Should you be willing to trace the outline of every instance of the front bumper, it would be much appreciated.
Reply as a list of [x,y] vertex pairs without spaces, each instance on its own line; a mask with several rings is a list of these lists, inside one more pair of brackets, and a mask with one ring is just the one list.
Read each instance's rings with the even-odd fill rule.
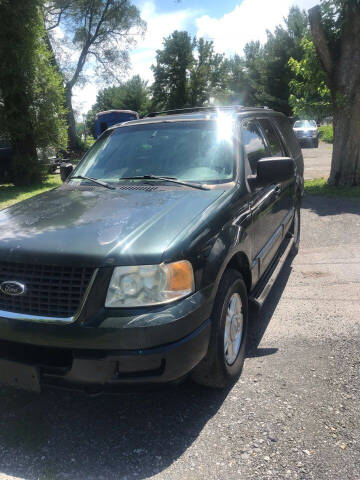
[[17,383],[13,383],[11,374],[5,382],[27,388],[26,382],[21,382],[21,366],[33,368],[33,376],[37,378],[39,385],[51,385],[96,391],[120,390],[129,385],[140,384],[156,384],[174,382],[189,373],[205,356],[208,346],[211,326],[209,319],[213,303],[212,286],[172,305],[150,309],[112,310],[103,309],[84,323],[78,322],[68,325],[46,325],[0,317],[0,361],[15,362],[14,370]]

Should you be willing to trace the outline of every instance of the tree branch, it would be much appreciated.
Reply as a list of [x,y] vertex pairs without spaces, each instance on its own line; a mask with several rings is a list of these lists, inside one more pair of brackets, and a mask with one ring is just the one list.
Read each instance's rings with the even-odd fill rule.
[[308,11],[309,15],[309,19],[310,25],[315,47],[316,50],[321,63],[330,80],[332,79],[334,66],[333,65],[333,60],[331,52],[329,48],[328,41],[321,19],[321,12],[320,5],[316,5]]
[[104,20],[105,15],[110,5],[111,0],[107,0],[101,16],[96,27],[94,34],[92,36],[91,32],[93,16],[93,11],[90,12],[90,15],[88,31],[88,37],[82,49],[77,65],[75,72],[72,78],[67,85],[70,90],[75,85],[84,66],[89,49],[96,39],[99,33],[100,28]]
[[59,12],[58,17],[56,23],[46,28],[46,31],[50,31],[54,29],[58,26],[59,26],[63,12],[66,10],[64,9]]

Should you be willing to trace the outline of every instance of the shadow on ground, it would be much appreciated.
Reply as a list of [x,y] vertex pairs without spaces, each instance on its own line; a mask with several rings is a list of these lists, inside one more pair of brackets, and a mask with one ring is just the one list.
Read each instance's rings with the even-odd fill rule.
[[270,355],[277,352],[279,348],[261,348],[259,346],[276,308],[284,290],[292,270],[291,264],[293,257],[289,257],[286,261],[269,296],[260,311],[254,307],[250,306],[249,313],[249,329],[248,334],[247,357],[258,357]]
[[[72,480],[82,479],[144,479],[161,472],[178,459],[197,438],[208,421],[218,412],[229,392],[209,390],[195,385],[188,381],[179,386],[152,393],[90,397],[78,393],[49,390],[38,396],[9,389],[0,389],[0,473],[27,479],[50,480],[68,478]],[[278,303],[291,272],[291,259],[285,265],[272,291],[271,297],[260,312],[251,308],[250,321],[248,357],[256,357],[276,353],[278,348],[261,349],[259,345]]]
[[355,214],[360,215],[360,198],[355,197],[351,198],[338,197],[332,196],[321,196],[305,195],[302,202],[302,209],[307,209],[311,211],[320,216],[340,215],[344,213]]

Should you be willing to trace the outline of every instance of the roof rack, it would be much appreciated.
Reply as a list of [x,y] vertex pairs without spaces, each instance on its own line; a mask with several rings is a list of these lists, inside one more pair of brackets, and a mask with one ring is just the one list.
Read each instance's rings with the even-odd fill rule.
[[163,115],[174,115],[179,114],[200,112],[213,111],[220,110],[218,109],[225,110],[236,110],[234,111],[247,110],[266,109],[270,110],[270,108],[266,106],[260,107],[245,107],[241,105],[232,105],[228,106],[216,106],[194,107],[178,109],[166,110],[156,112],[152,112],[144,116],[143,118],[149,118],[158,116]]

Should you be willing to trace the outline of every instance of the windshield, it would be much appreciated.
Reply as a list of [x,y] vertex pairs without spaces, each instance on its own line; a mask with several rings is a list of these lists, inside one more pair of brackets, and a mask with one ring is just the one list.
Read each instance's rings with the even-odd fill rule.
[[294,125],[295,128],[314,128],[317,126],[315,121],[313,120],[298,120],[300,121],[296,121]]
[[156,175],[166,177],[175,177],[180,180],[195,182],[215,183],[228,182],[234,178],[235,170],[235,164],[234,145],[232,133],[232,124],[228,124],[225,132],[223,123],[220,129],[217,121],[192,121],[191,122],[161,123],[156,123],[145,125],[127,126],[107,132],[99,139],[85,157],[73,175],[91,177],[109,182],[118,182],[121,178],[148,175]]

